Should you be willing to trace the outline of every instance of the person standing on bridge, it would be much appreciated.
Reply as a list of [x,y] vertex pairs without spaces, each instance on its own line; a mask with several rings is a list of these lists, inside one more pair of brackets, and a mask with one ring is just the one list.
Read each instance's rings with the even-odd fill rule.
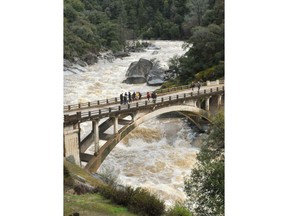
[[198,88],[198,92],[200,90],[201,84],[198,80],[197,86]]
[[151,93],[153,94],[151,95],[153,100],[153,103],[157,103],[156,102],[157,95],[155,91]]
[[129,103],[133,102],[132,101],[131,94],[130,90],[128,93]]
[[125,92],[124,97],[124,104],[127,104],[127,92]]
[[147,93],[147,98],[150,103],[150,98],[151,96],[149,90]]
[[195,83],[193,81],[191,85],[191,86],[193,92],[195,85]]
[[121,93],[120,96],[120,103],[122,106],[123,102],[123,93]]
[[136,95],[135,90],[132,95],[132,101],[135,101],[136,97]]

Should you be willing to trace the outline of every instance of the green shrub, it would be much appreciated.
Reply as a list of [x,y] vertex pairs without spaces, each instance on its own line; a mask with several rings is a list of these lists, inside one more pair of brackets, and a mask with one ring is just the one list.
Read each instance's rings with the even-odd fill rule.
[[112,40],[110,44],[112,52],[115,52],[121,50],[122,47],[121,46],[118,41],[114,40],[113,41]]
[[113,194],[112,200],[116,203],[120,205],[127,206],[129,205],[131,198],[133,195],[135,191],[132,187],[124,187],[123,189],[115,190]]
[[97,191],[103,196],[108,199],[111,199],[114,203],[128,207],[129,210],[139,215],[152,216],[160,216],[164,214],[165,212],[165,207],[164,202],[159,199],[154,195],[151,194],[146,190],[140,188],[134,189],[131,187],[116,188],[115,186],[109,185],[103,186],[105,185],[102,185],[97,187]]
[[74,186],[74,182],[72,178],[68,169],[64,166],[64,187],[67,188],[72,188]]
[[132,198],[128,207],[128,209],[129,209],[134,212],[141,215],[154,216],[158,216],[163,215],[165,211],[165,207],[164,202],[157,198],[157,197],[146,190],[145,189],[137,188]]
[[180,203],[176,203],[175,206],[174,206],[168,210],[166,214],[164,215],[169,216],[192,216],[191,212],[182,204]]
[[74,187],[75,188],[73,188],[77,195],[80,195],[88,193],[95,193],[95,190],[93,188],[86,186],[82,184],[75,184]]
[[112,199],[113,195],[113,194],[115,191],[113,187],[106,185],[108,186],[102,185],[101,185],[97,187],[97,191],[103,196],[108,199]]

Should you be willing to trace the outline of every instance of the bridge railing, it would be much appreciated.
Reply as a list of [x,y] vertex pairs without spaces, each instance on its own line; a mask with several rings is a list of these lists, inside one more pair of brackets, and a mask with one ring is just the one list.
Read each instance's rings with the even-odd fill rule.
[[76,110],[82,108],[96,107],[99,106],[107,105],[117,103],[121,100],[120,99],[116,97],[114,98],[105,99],[89,102],[81,103],[69,105],[64,105],[64,111]]
[[[119,97],[115,97],[113,98],[105,99],[89,102],[75,104],[69,105],[64,105],[64,111],[70,111],[77,110],[83,108],[91,108],[99,106],[99,107],[111,104],[115,104],[120,102],[120,101]],[[175,87],[163,89],[159,89],[155,90],[159,95],[184,90],[191,88],[191,83],[190,85],[186,85]],[[201,83],[201,86],[207,86],[207,83],[210,82],[210,84],[208,85],[224,84],[224,80],[220,81],[209,81]],[[143,99],[147,98],[146,93],[148,92],[141,92],[142,96]]]
[[124,105],[116,105],[108,107],[99,108],[92,111],[77,112],[75,115],[64,115],[64,123],[81,121],[81,119],[93,117],[97,117],[106,116],[114,113],[132,109],[139,109],[139,110],[145,107],[155,104],[155,105],[160,104],[162,104],[166,102],[173,101],[182,100],[186,98],[188,99],[194,97],[198,97],[208,95],[219,92],[224,92],[224,86],[222,87],[212,87],[208,89],[203,89],[197,92],[181,93],[174,95],[167,96],[157,97],[155,101],[152,100],[154,99],[147,100],[143,100],[126,104]]

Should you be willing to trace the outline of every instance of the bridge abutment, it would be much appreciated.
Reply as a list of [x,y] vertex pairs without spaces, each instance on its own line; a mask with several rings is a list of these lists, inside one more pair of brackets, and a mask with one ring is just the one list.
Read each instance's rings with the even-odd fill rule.
[[80,166],[80,154],[79,145],[80,135],[79,137],[80,132],[80,128],[78,122],[77,124],[71,125],[64,127],[64,156],[65,158],[72,157],[76,165]]

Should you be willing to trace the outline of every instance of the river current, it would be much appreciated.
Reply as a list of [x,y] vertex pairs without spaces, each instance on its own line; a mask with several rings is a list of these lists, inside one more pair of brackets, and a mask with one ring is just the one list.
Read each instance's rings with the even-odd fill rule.
[[[156,117],[144,123],[134,130],[114,148],[105,160],[97,172],[106,175],[112,175],[119,184],[145,188],[158,195],[161,199],[165,200],[165,204],[169,206],[175,203],[175,201],[183,201],[186,197],[184,191],[184,178],[189,175],[196,161],[196,155],[200,140],[196,137],[196,133],[189,125],[186,119],[177,117],[163,118]],[[74,104],[82,102],[95,101],[108,98],[118,97],[120,93],[138,91],[142,92],[151,91],[159,87],[148,86],[145,84],[127,84],[122,82],[125,78],[125,74],[131,62],[137,61],[141,58],[159,60],[161,65],[168,69],[168,60],[176,55],[181,56],[186,52],[182,48],[183,42],[179,41],[149,41],[162,49],[156,50],[146,50],[145,52],[133,53],[128,57],[122,59],[118,58],[111,63],[106,60],[100,60],[97,64],[87,67],[87,71],[80,74],[64,73],[64,104]],[[91,123],[81,123],[81,138],[85,137],[91,131]],[[93,154],[94,149],[93,145],[87,151]],[[100,141],[100,147],[104,142]]]

